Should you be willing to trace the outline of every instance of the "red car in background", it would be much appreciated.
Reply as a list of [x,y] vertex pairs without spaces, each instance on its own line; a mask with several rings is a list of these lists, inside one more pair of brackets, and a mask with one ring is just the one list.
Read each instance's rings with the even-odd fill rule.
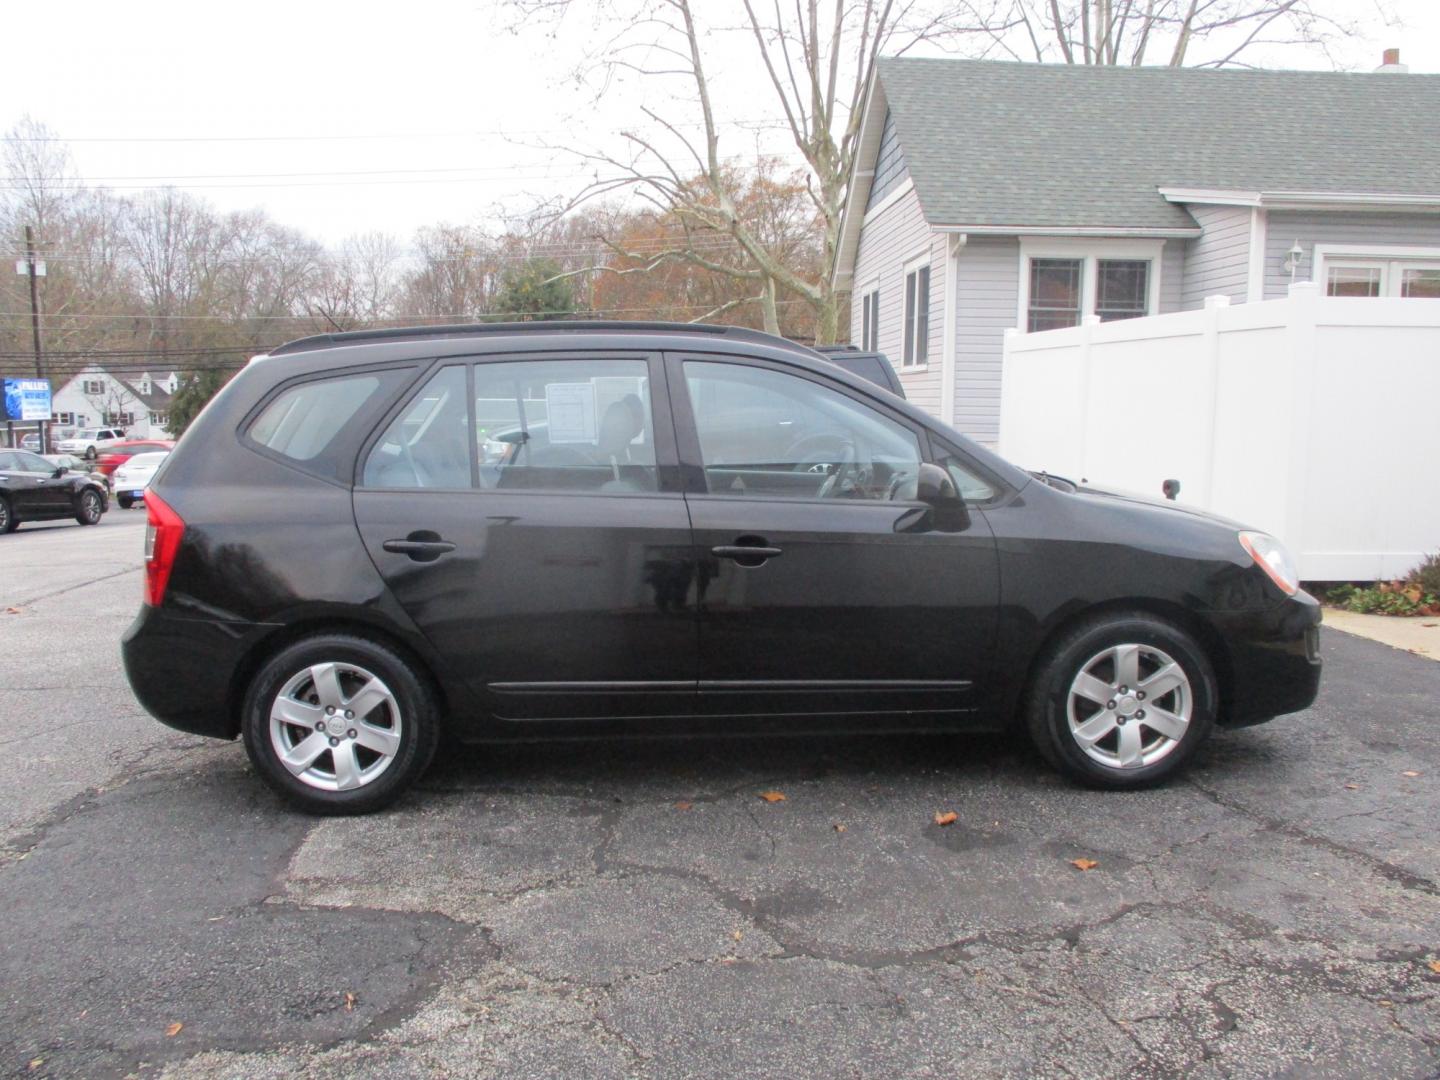
[[175,444],[173,440],[131,440],[118,443],[100,453],[95,468],[106,476],[112,475],[116,469],[134,455],[142,453],[172,450]]

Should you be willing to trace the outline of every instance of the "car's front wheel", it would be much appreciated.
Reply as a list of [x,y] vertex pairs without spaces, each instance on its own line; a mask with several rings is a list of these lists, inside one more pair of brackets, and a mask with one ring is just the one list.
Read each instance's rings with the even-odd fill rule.
[[0,535],[11,533],[17,528],[19,523],[14,514],[12,505],[7,497],[0,495]]
[[1092,786],[1121,789],[1149,786],[1171,776],[1188,760],[1213,727],[1218,707],[1218,694],[1212,665],[1201,646],[1185,631],[1163,619],[1139,612],[1105,614],[1086,621],[1065,633],[1049,647],[1037,667],[1024,708],[1029,733],[1040,753],[1065,775]]
[[266,782],[294,805],[317,814],[349,814],[378,810],[393,801],[426,770],[436,750],[441,722],[438,700],[427,679],[390,648],[365,638],[337,633],[309,637],[285,648],[263,666],[251,684],[244,705],[242,731],[248,755]]
[[92,489],[86,489],[81,492],[77,500],[75,517],[77,522],[82,525],[93,525],[98,524],[103,513],[103,501],[99,493]]

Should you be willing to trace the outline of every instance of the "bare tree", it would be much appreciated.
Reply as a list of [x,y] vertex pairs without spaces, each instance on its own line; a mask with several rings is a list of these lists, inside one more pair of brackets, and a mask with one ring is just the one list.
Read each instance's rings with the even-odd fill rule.
[[[822,8],[821,0],[800,0],[788,11],[778,1],[742,0],[743,18],[737,25],[700,24],[695,0],[590,0],[589,7],[608,25],[624,27],[588,61],[602,88],[621,72],[677,82],[673,100],[690,103],[691,117],[642,106],[643,123],[623,132],[627,152],[588,151],[581,155],[604,171],[575,202],[627,188],[681,225],[683,242],[649,254],[639,264],[656,268],[676,259],[750,283],[768,328],[778,331],[777,296],[783,292],[799,298],[813,311],[818,341],[833,341],[839,329],[842,302],[825,273],[805,274],[780,255],[743,211],[736,184],[746,172],[721,146],[721,117],[704,45],[714,33],[742,34],[753,50],[769,107],[783,115],[785,128],[807,170],[806,189],[828,262],[837,246],[847,184],[859,134],[860,106],[877,55],[904,53],[923,42],[953,37],[961,30],[953,4],[916,0],[834,0]],[[510,0],[525,16],[563,16],[581,0]],[[633,261],[641,254],[615,247],[615,253]]]
[[1338,0],[965,0],[957,5],[959,19],[972,27],[971,36],[984,54],[1019,60],[1099,65],[1251,66],[1250,58],[1262,47],[1302,47],[1327,54],[1332,42],[1355,34],[1354,4]]

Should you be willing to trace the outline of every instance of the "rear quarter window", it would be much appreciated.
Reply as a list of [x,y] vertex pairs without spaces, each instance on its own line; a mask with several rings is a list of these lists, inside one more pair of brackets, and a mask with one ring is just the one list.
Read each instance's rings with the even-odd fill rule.
[[415,369],[406,367],[311,379],[288,387],[273,397],[250,422],[244,434],[251,444],[319,476],[348,479],[348,466],[353,463],[355,449],[376,415]]

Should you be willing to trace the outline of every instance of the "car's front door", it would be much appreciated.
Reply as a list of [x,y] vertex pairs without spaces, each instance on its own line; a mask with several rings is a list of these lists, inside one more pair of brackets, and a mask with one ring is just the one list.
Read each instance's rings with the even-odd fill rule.
[[43,516],[38,488],[40,478],[20,468],[20,451],[0,450],[0,484],[8,494],[13,515],[18,519]]
[[37,509],[36,515],[42,514],[49,517],[64,517],[74,512],[74,494],[71,477],[64,473],[56,477],[57,466],[37,454],[19,450],[16,454],[18,466],[36,480],[33,496]]
[[982,513],[972,510],[948,517],[915,500],[917,473],[929,450],[924,429],[850,387],[776,363],[672,355],[667,362],[698,563],[700,709],[705,713],[746,715],[849,714],[859,722],[922,723],[928,718],[944,719],[973,708],[993,653],[999,573],[993,538]]
[[369,553],[394,594],[433,646],[479,695],[488,712],[505,720],[687,716],[693,713],[696,681],[694,614],[685,603],[694,567],[689,522],[675,464],[674,436],[660,359],[643,354],[525,355],[440,366],[393,414],[361,458],[354,498],[356,518]]

